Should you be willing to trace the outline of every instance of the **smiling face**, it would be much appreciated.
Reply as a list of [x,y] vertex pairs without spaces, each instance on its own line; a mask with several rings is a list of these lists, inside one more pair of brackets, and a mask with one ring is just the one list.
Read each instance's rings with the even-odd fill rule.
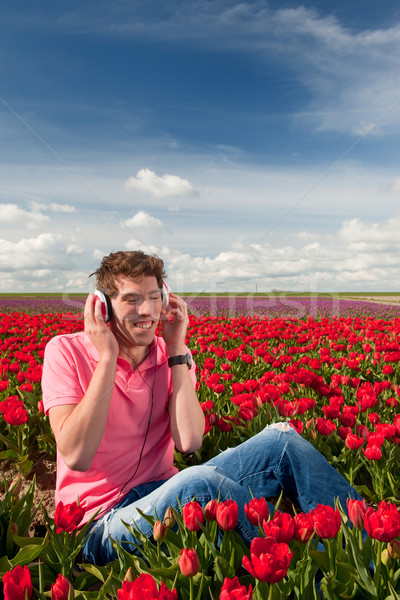
[[113,332],[117,338],[119,345],[133,356],[140,360],[140,353],[145,351],[153,339],[160,318],[162,307],[162,300],[161,291],[154,276],[145,276],[138,281],[125,276],[120,276],[116,281],[117,292],[111,299],[113,316],[110,324]]

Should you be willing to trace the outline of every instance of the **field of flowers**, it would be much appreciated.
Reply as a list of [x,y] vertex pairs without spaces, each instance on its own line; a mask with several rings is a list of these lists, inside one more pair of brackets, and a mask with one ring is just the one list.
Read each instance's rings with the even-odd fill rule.
[[236,533],[237,507],[234,499],[224,502],[213,501],[203,508],[195,501],[152,522],[155,531],[152,540],[142,539],[143,556],[132,556],[115,540],[118,559],[101,568],[81,562],[80,551],[88,526],[78,529],[84,509],[76,504],[57,507],[53,515],[44,508],[44,535],[31,535],[31,525],[39,508],[34,501],[35,477],[42,461],[55,458],[55,445],[48,421],[42,410],[40,381],[45,344],[55,335],[83,329],[80,300],[0,297],[0,459],[4,469],[14,468],[15,479],[3,478],[0,505],[0,572],[5,600],[90,598],[223,600],[337,598],[400,599],[400,514],[399,510],[400,464],[400,307],[334,298],[187,298],[191,314],[187,340],[198,368],[198,394],[207,422],[201,449],[189,457],[176,453],[176,464],[180,468],[204,462],[222,450],[243,442],[274,421],[286,421],[312,443],[366,500],[348,503],[348,518],[341,507],[320,506],[305,515],[283,498],[276,499],[275,513],[270,515],[264,498],[254,498],[246,508],[248,520],[259,527],[259,534],[248,549]]

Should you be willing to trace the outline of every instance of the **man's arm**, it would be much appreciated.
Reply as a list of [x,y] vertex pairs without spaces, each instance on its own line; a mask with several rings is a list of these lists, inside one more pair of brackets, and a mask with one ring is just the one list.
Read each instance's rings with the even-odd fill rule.
[[85,307],[85,331],[95,346],[98,352],[98,362],[87,390],[83,398],[78,404],[70,405],[62,405],[50,408],[49,413],[50,422],[56,441],[58,449],[66,465],[71,469],[79,471],[87,471],[90,467],[103,436],[106,424],[113,390],[115,382],[116,364],[118,355],[118,344],[116,338],[106,325],[101,313],[101,304],[92,294],[88,297]]
[[[201,446],[205,425],[205,419],[201,408],[186,364],[171,366],[172,376],[172,392],[169,403],[170,424],[172,437],[178,450],[184,453],[190,453],[196,450]],[[187,351],[185,344],[185,339],[188,322],[188,317],[186,303],[174,294],[170,294],[170,301],[171,308],[162,319],[162,333],[167,346],[169,356],[184,355]]]

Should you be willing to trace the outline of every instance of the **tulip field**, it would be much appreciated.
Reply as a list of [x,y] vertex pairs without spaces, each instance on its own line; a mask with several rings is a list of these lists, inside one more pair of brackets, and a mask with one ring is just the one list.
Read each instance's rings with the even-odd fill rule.
[[[177,511],[171,509],[157,520],[147,517],[154,527],[151,540],[133,530],[140,543],[136,554],[131,555],[117,539],[114,543],[118,559],[102,567],[83,562],[80,549],[91,522],[79,528],[85,509],[77,503],[57,506],[53,511],[35,501],[35,476],[44,461],[55,461],[55,442],[41,402],[41,375],[45,344],[55,335],[79,331],[83,329],[82,301],[67,302],[58,298],[0,298],[0,459],[4,472],[14,474],[3,478],[0,499],[0,576],[5,600],[54,599],[184,600],[361,599],[400,600],[400,306],[334,298],[293,297],[187,298],[191,318],[186,339],[197,366],[197,394],[207,421],[201,448],[192,455],[174,454],[179,469],[206,461],[225,449],[241,443],[273,422],[286,421],[317,448],[363,497],[363,501],[352,500],[345,506],[318,506],[309,513],[303,513],[286,498],[254,498],[245,508],[247,518],[259,531],[248,548],[235,531],[238,511],[235,497],[222,503],[216,498],[203,507],[194,499]],[[32,533],[31,525],[39,510],[43,517],[41,533]],[[271,515],[266,500],[276,505]]]

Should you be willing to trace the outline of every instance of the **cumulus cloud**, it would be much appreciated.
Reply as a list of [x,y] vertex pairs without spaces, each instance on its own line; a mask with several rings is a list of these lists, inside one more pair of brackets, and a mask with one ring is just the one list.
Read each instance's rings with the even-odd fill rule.
[[13,225],[16,224],[24,224],[27,228],[31,229],[39,227],[43,225],[49,221],[49,217],[41,213],[40,206],[35,203],[32,204],[32,207],[30,211],[20,208],[18,205],[10,203],[2,203],[0,206],[0,223]]
[[50,233],[44,233],[34,238],[26,238],[22,239],[17,242],[13,242],[4,239],[0,239],[0,262],[2,271],[8,271],[33,268],[37,269],[42,268],[56,268],[65,252],[65,246],[62,236]]
[[194,195],[196,192],[189,181],[178,176],[169,174],[165,174],[160,177],[152,170],[145,168],[138,171],[135,177],[130,177],[125,183],[125,190],[130,191],[135,190],[147,193],[157,198],[176,196],[184,197]]
[[[0,239],[0,291],[37,290],[57,291],[74,287],[78,290],[87,290],[89,285],[87,275],[95,269],[102,258],[110,252],[123,248],[158,254],[165,262],[170,287],[175,291],[208,292],[224,291],[239,292],[268,291],[275,289],[301,291],[397,291],[400,277],[400,217],[369,223],[365,220],[357,218],[343,221],[339,228],[328,236],[315,234],[304,230],[297,235],[275,236],[256,244],[248,244],[245,236],[232,240],[230,246],[214,255],[205,252],[201,254],[160,244],[160,235],[147,244],[136,235],[119,238],[117,246],[104,239],[104,248],[89,244],[84,247],[72,243],[62,235],[48,233],[14,242]],[[132,217],[133,225],[143,232],[147,226],[154,231],[163,226],[162,222],[141,211]]]
[[49,209],[50,211],[55,213],[59,212],[64,213],[71,213],[76,212],[76,210],[74,206],[67,204],[61,204],[53,202],[49,205]]
[[74,260],[80,253],[80,249],[69,244],[62,235],[53,233],[42,233],[36,237],[24,238],[16,242],[0,238],[0,291],[52,291],[56,292],[63,289],[67,280],[71,277],[74,271]]
[[130,218],[122,222],[124,226],[136,233],[146,235],[159,235],[165,233],[171,233],[171,231],[165,226],[161,220],[151,216],[144,211],[139,211],[134,215]]
[[400,219],[393,218],[386,221],[369,224],[359,219],[346,220],[336,233],[323,241],[307,236],[305,232],[295,240],[297,244],[261,244],[246,246],[243,240],[236,240],[231,249],[220,253],[214,257],[208,256],[192,257],[183,253],[164,249],[164,254],[170,279],[176,289],[186,289],[214,291],[221,291],[218,282],[223,281],[227,291],[253,291],[257,282],[259,291],[270,291],[275,288],[299,291],[346,291],[373,289],[377,291],[397,290],[400,273],[400,238],[398,234],[400,226]]
[[396,178],[388,188],[388,191],[397,193],[400,192],[400,178]]

